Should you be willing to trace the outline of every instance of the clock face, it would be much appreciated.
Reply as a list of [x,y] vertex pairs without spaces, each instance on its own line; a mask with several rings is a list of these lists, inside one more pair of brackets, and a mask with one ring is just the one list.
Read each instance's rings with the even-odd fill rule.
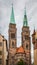
[[15,34],[13,33],[11,33],[11,38],[15,38]]

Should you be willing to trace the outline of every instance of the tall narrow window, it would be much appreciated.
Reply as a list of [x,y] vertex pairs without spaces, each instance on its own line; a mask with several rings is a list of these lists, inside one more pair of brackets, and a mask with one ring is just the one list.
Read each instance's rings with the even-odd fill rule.
[[28,44],[26,44],[26,49],[28,49]]
[[14,42],[12,40],[12,46],[14,49]]

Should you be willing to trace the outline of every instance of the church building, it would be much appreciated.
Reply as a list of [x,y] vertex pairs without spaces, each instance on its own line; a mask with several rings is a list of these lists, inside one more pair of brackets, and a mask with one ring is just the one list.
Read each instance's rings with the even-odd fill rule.
[[13,5],[12,8],[11,19],[10,20],[8,34],[9,32],[9,44],[8,57],[8,65],[17,65],[20,60],[24,60],[22,61],[28,65],[31,65],[31,43],[30,36],[30,32],[27,19],[26,11],[25,9],[24,18],[23,25],[21,35],[21,40],[22,42],[20,47],[18,49],[17,44],[17,30],[15,21],[14,14]]

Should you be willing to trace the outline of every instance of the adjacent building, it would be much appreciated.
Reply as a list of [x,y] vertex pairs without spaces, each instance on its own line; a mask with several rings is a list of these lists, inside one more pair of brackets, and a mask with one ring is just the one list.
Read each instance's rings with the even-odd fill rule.
[[3,37],[0,33],[0,65],[6,65],[7,55],[7,41],[4,37],[4,35]]
[[36,32],[34,28],[34,31],[32,35],[32,42],[34,46],[34,65],[37,65],[37,30]]
[[[21,58],[24,62],[25,63],[28,65],[31,65],[31,45],[30,36],[30,32],[27,19],[26,10],[25,11],[23,24],[21,36],[22,36],[21,40],[22,42],[20,47],[18,49],[17,46],[17,30],[15,21],[14,14],[13,6],[12,5],[12,10],[10,22],[9,27],[8,34],[9,32],[9,44],[8,57],[8,65],[17,65],[17,64],[20,60]],[[19,42],[19,44],[20,44],[20,43]]]

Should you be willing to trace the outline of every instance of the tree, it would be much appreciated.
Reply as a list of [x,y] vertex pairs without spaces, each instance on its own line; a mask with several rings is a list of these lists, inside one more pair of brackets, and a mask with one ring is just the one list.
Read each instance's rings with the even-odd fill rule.
[[20,61],[16,64],[19,65],[27,65],[21,58]]
[[31,64],[34,65],[34,63]]

